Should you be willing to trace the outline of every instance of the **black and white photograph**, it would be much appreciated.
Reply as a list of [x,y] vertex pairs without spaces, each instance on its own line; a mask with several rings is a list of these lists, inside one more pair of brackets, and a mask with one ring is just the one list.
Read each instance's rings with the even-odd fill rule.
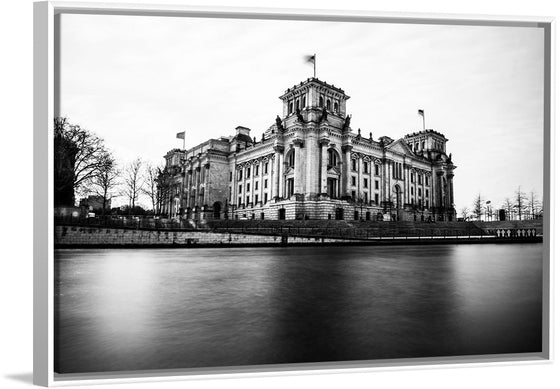
[[548,353],[546,228],[550,203],[545,183],[547,174],[546,35],[541,25],[338,20],[331,18],[142,15],[63,11],[56,18],[54,119],[52,123],[53,257],[53,373],[61,379],[82,374],[177,370],[199,372],[227,369],[296,369],[475,360],[482,358],[548,359]]

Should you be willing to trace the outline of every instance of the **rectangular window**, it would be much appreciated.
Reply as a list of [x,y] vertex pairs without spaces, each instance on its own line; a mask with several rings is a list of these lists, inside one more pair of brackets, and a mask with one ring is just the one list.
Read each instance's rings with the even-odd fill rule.
[[378,191],[379,187],[379,180],[375,180],[375,189],[377,189]]
[[356,171],[356,160],[354,159],[352,159],[352,171]]
[[367,204],[368,202],[368,193],[366,192],[364,192],[363,197],[365,203]]
[[242,179],[242,170],[238,170],[237,179],[240,180]]
[[379,203],[379,194],[375,193],[374,197],[375,199],[374,201],[377,206]]
[[259,175],[259,166],[257,165],[255,165],[254,170],[254,175],[257,176]]
[[414,195],[414,187],[411,187],[411,195]]
[[380,165],[376,164],[374,165],[375,167],[375,175],[378,176],[379,176],[380,172]]
[[242,190],[242,184],[240,184],[239,187],[238,193],[241,194]]
[[351,193],[352,199],[355,200],[356,196],[356,191],[353,190]]
[[229,179],[230,183],[232,181],[232,177],[233,175],[231,171],[229,174]]
[[246,187],[247,192],[250,191],[250,183],[248,183],[247,182]]
[[351,179],[352,186],[355,186],[356,184],[356,177],[354,176],[352,176],[352,181]]
[[255,195],[255,204],[259,203],[258,202],[258,195]]
[[248,205],[250,201],[250,196],[246,196],[246,205]]
[[423,184],[423,177],[420,173],[418,176],[418,184],[421,185]]
[[249,178],[250,177],[251,169],[249,166],[246,170],[246,178]]
[[364,188],[368,188],[368,179],[366,178],[363,179],[364,184]]
[[267,185],[268,183],[268,179],[265,179],[264,182],[264,187],[265,189],[269,186]]
[[368,162],[364,161],[363,164],[363,171],[364,173],[368,173]]
[[255,183],[255,190],[258,190],[258,188],[259,184],[258,186],[259,182],[257,180]]
[[264,204],[266,204],[268,200],[268,193],[264,193]]
[[242,201],[240,196],[238,199],[238,207],[241,206]]
[[268,172],[268,168],[269,164],[267,161],[264,165],[264,174],[267,174]]
[[427,190],[425,192],[426,194],[427,199],[429,196],[429,191]]
[[411,178],[410,178],[412,183],[414,183],[414,174],[415,173],[411,172]]

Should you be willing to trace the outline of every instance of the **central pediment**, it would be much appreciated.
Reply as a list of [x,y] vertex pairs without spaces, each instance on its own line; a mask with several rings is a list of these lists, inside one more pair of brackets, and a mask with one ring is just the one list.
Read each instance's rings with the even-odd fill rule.
[[388,151],[391,151],[396,153],[403,154],[410,156],[416,156],[405,142],[401,139],[398,140],[390,144],[387,148]]

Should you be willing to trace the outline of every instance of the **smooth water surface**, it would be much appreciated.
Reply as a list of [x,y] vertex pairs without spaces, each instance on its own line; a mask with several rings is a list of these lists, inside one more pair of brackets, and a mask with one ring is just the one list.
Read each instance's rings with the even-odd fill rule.
[[423,357],[530,352],[540,352],[542,331],[542,244],[474,245],[353,247],[294,247],[210,249],[79,249],[57,250],[55,264],[55,371],[60,373],[229,366],[308,362],[366,360],[386,358]]

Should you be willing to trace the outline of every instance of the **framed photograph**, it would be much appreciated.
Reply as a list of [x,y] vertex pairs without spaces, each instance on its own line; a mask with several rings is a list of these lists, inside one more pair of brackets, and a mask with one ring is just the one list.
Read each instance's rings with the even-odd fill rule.
[[34,219],[34,382],[46,386],[302,371],[452,364],[547,362],[550,356],[551,142],[552,18],[377,13],[349,11],[226,8],[42,2],[35,4]]

